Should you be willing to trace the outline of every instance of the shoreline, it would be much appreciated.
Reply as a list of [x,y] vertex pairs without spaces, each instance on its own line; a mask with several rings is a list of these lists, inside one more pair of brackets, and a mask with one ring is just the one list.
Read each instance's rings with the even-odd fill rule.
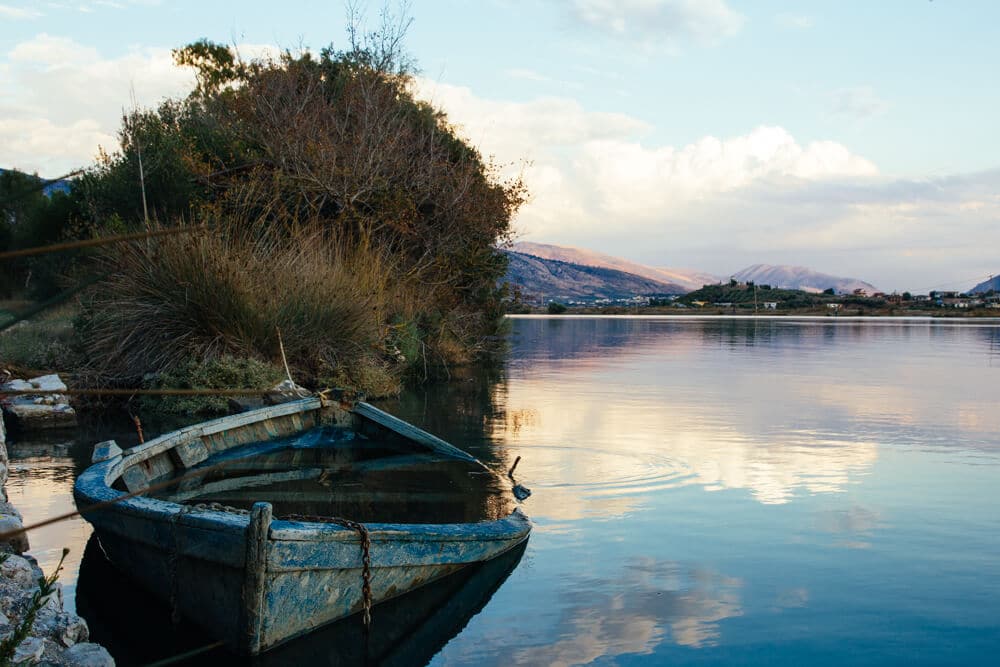
[[579,312],[568,311],[560,314],[536,313],[507,313],[504,317],[512,319],[612,319],[610,318],[681,320],[773,320],[824,322],[851,321],[889,321],[938,322],[946,323],[963,322],[996,324],[1000,323],[1000,315],[949,315],[941,316],[921,314],[917,315],[857,315],[783,314],[735,314],[713,313],[647,313],[625,312],[621,313]]
[[[74,665],[82,667],[114,667],[115,661],[103,646],[89,641],[90,631],[86,619],[64,608],[62,585],[56,580],[51,595],[42,599],[26,637],[16,646],[10,659],[13,664],[33,664]],[[43,576],[53,579],[59,572],[43,572],[30,552],[29,535],[22,533],[0,544],[0,597],[0,637],[5,638],[13,634],[32,605],[33,598],[40,589],[39,581]],[[4,417],[0,411],[0,530],[9,531],[23,527],[21,514],[8,500],[6,488],[9,464]]]

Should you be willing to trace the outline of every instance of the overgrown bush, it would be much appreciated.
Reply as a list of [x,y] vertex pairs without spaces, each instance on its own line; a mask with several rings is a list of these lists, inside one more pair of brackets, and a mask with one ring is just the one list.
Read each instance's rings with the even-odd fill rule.
[[108,277],[83,305],[78,330],[91,363],[91,377],[99,383],[135,386],[150,374],[168,373],[194,361],[200,363],[232,356],[281,364],[279,336],[296,381],[307,384],[344,366],[363,365],[367,358],[384,354],[386,314],[394,295],[385,258],[376,250],[358,245],[345,250],[325,238],[322,230],[305,226],[294,231],[274,229],[264,218],[252,221],[213,220],[211,230],[157,238],[104,251],[97,262]]
[[121,151],[104,154],[96,167],[80,180],[79,190],[95,230],[118,232],[145,224],[138,177],[141,150],[149,212],[166,224],[208,220],[209,232],[131,244],[100,255],[98,268],[111,276],[86,305],[81,330],[97,381],[126,384],[189,362],[232,355],[276,362],[278,329],[298,382],[344,377],[364,390],[397,386],[402,371],[412,367],[428,378],[433,367],[467,361],[491,347],[503,317],[503,291],[497,285],[506,268],[506,256],[496,248],[509,240],[511,217],[526,196],[520,179],[500,180],[497,168],[459,135],[441,111],[413,97],[411,76],[399,48],[403,23],[360,42],[354,30],[350,48],[243,62],[231,48],[201,40],[174,52],[178,64],[196,68],[199,86],[187,99],[128,114],[120,131]]
[[[167,371],[152,378],[143,384],[146,388],[191,389],[256,389],[265,390],[274,386],[284,378],[284,371],[277,365],[250,358],[224,355],[207,361],[191,360],[173,367]],[[140,399],[140,413],[157,417],[173,415],[189,415],[223,413],[228,409],[228,396],[150,396],[146,395]]]
[[[76,368],[81,363],[81,351],[75,339],[70,306],[53,310],[38,318],[20,323],[0,333],[0,363],[5,368],[27,373],[35,372],[40,373]],[[7,321],[8,317],[0,317],[0,322]]]

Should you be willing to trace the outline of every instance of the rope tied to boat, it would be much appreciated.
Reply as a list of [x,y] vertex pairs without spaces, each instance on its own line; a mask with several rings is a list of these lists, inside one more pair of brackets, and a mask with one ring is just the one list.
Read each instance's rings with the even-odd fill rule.
[[370,534],[365,524],[342,518],[311,515],[290,514],[280,518],[287,520],[334,524],[354,531],[359,534],[362,559],[362,576],[363,624],[366,631],[371,627],[372,592],[371,587],[371,562],[370,553],[371,549]]

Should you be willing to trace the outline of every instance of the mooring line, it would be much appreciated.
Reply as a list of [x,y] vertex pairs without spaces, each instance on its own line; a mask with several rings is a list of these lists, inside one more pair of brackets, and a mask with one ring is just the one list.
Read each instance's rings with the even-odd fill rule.
[[115,243],[142,240],[155,237],[207,230],[207,225],[195,225],[178,227],[119,235],[101,237],[76,241],[72,241],[15,250],[0,253],[0,260],[5,260],[23,257],[104,245]]

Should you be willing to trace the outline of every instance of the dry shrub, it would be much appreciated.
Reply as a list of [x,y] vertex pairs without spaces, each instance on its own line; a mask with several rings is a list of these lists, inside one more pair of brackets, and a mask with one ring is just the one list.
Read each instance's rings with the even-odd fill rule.
[[82,341],[92,360],[97,379],[103,383],[134,384],[151,373],[160,373],[195,360],[209,360],[228,355],[280,363],[278,331],[297,381],[309,382],[341,366],[357,365],[382,353],[387,304],[392,300],[388,280],[391,270],[381,252],[365,244],[353,244],[347,251],[315,225],[279,228],[264,221],[213,220],[208,231],[160,238],[127,245],[105,253],[99,260],[108,277],[85,306],[80,328]]

